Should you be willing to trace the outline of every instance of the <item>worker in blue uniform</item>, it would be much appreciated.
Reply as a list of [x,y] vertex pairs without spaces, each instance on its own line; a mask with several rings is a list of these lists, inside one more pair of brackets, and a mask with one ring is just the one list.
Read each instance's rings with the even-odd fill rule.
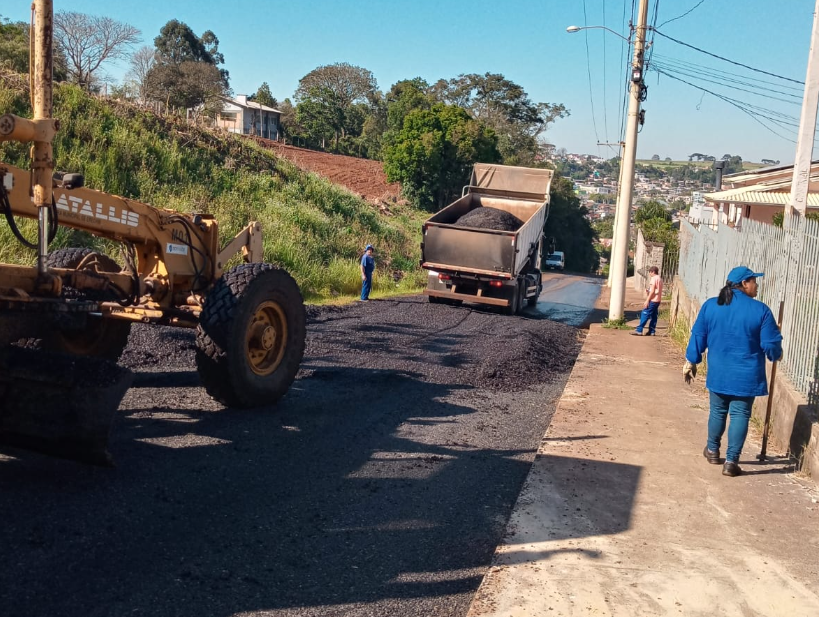
[[361,301],[368,301],[372,286],[372,278],[375,266],[374,257],[373,258],[374,248],[372,244],[367,244],[363,255],[360,262],[360,267],[362,279]]
[[782,357],[782,336],[771,311],[765,304],[755,299],[758,292],[757,278],[763,276],[742,265],[731,270],[718,297],[708,299],[703,305],[693,327],[687,348],[683,375],[688,384],[695,377],[697,367],[707,349],[708,370],[706,386],[710,393],[710,408],[707,444],[703,453],[709,463],[718,464],[720,443],[729,417],[728,444],[722,473],[728,477],[742,474],[738,462],[747,434],[754,398],[768,394],[765,360],[776,361]]

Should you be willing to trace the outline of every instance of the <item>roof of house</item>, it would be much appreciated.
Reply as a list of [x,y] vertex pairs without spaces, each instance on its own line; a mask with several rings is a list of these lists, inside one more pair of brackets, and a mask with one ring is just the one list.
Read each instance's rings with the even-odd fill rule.
[[225,98],[224,100],[227,102],[240,107],[265,111],[281,114],[281,110],[269,107],[253,101],[248,101],[244,96],[239,99],[235,99]]
[[[736,203],[755,205],[780,206],[785,206],[791,203],[791,188],[793,169],[792,165],[763,168],[732,174],[722,179],[732,187],[721,191],[703,194],[704,199],[709,202]],[[807,202],[807,206],[813,208],[819,208],[819,161],[814,161],[811,165]]]
[[[790,180],[776,183],[766,184],[759,184],[705,194],[704,197],[707,202],[737,203],[756,205],[783,206],[791,204]],[[819,192],[809,192],[807,196],[807,206],[813,208],[819,208]],[[811,175],[811,188],[819,189],[819,185],[814,185],[814,181],[819,181],[819,176]]]

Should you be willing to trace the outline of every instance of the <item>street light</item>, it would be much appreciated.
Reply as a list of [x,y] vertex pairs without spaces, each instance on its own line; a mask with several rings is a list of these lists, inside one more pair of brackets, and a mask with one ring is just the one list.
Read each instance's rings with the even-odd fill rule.
[[607,27],[603,26],[587,26],[581,27],[573,25],[566,28],[567,33],[573,33],[588,29],[603,29],[617,36],[627,42],[630,42],[630,39],[611,29]]
[[[621,177],[615,221],[615,231],[610,265],[611,279],[611,291],[609,303],[609,322],[618,322],[624,320],[626,274],[628,258],[628,244],[636,151],[639,118],[641,114],[640,103],[643,98],[644,86],[642,81],[646,39],[648,6],[649,0],[640,0],[637,25],[635,29],[634,55],[631,64],[631,73],[627,125],[624,137],[625,142],[621,164]],[[570,26],[566,31],[570,33],[584,29],[577,26]],[[588,26],[607,30],[625,39],[625,37],[603,26]]]

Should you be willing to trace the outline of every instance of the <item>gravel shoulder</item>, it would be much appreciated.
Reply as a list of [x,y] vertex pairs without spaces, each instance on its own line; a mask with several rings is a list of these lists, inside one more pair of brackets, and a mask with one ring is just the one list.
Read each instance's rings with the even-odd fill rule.
[[0,605],[12,615],[181,615],[371,616],[464,615],[491,559],[580,347],[582,334],[574,328],[532,316],[506,317],[490,311],[428,304],[424,297],[408,297],[337,307],[308,307],[308,348],[297,381],[276,408],[248,411],[224,410],[204,393],[195,370],[192,332],[135,326],[122,363],[136,372],[133,386],[122,403],[111,446],[118,467],[105,470],[18,452],[0,454],[0,546],[5,556],[0,567]]

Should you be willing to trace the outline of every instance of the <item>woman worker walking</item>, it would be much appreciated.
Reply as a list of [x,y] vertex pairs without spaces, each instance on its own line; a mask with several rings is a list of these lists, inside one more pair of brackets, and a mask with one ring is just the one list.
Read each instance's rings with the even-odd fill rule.
[[703,353],[708,349],[708,370],[706,386],[710,393],[710,408],[707,444],[703,453],[709,463],[719,464],[719,448],[729,415],[728,444],[722,474],[733,477],[743,473],[738,463],[746,437],[754,399],[768,394],[765,360],[776,361],[782,356],[782,337],[771,311],[765,304],[754,299],[758,292],[757,278],[764,275],[743,266],[732,269],[718,297],[708,299],[701,309],[692,330],[686,353],[686,362],[683,369],[684,379],[689,383],[696,374],[696,365],[702,361]]

